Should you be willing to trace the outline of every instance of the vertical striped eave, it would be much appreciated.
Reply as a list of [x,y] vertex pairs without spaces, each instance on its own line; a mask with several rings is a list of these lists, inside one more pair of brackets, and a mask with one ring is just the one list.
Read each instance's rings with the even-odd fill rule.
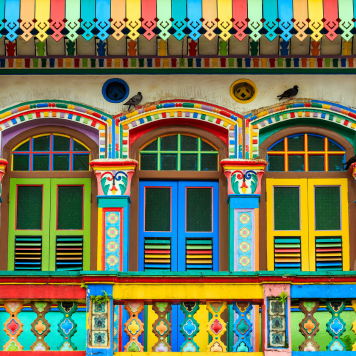
[[96,27],[99,31],[100,32],[96,35],[101,41],[105,41],[109,35],[108,35],[107,31],[110,27],[110,21],[109,21],[111,14],[111,5],[110,0],[96,0],[96,17],[97,21],[96,23]]
[[274,32],[278,27],[278,21],[277,23],[278,13],[277,0],[264,0],[263,3],[263,17],[265,20],[264,24],[263,24],[265,29],[267,30],[266,38],[267,38],[271,41],[273,41],[277,36],[278,35]]
[[175,30],[174,37],[175,37],[179,40],[183,39],[185,36],[184,30],[186,27],[186,23],[185,19],[187,18],[186,0],[172,0],[172,26]]
[[194,40],[197,40],[201,35],[199,31],[202,27],[202,0],[187,0],[187,17],[189,20],[187,24],[187,26],[191,31],[190,35],[188,36]]
[[94,35],[92,31],[95,27],[95,23],[94,19],[96,15],[96,1],[94,0],[81,0],[81,20],[82,18],[81,27],[84,32],[81,36],[88,41],[92,39]]
[[52,37],[56,42],[60,41],[63,37],[62,33],[61,32],[65,27],[65,21],[64,23],[65,15],[65,0],[51,0],[50,15],[51,20],[50,27],[53,31]]
[[337,36],[338,35],[334,32],[339,26],[337,19],[338,19],[338,0],[323,0],[324,20],[325,18],[324,26],[327,30],[328,32],[325,36],[331,41],[333,41]]
[[233,9],[232,13],[233,15],[233,28],[237,31],[235,35],[236,38],[240,41],[242,41],[246,36],[245,32],[244,31],[247,27],[248,26],[247,19],[247,0],[233,0],[233,5],[232,3]]
[[281,38],[285,41],[289,41],[292,36],[291,32],[290,31],[293,27],[293,21],[292,23],[293,15],[293,0],[279,0],[278,3],[278,18],[280,19],[279,26],[279,27],[282,31]]
[[30,32],[35,28],[35,24],[33,20],[35,19],[35,0],[21,0],[20,12],[20,16],[21,20],[20,27],[23,32],[21,36],[25,41],[29,41],[33,36]]
[[203,16],[202,18],[204,19],[202,24],[203,28],[207,31],[204,36],[211,41],[216,35],[214,31],[217,27],[218,25],[216,21],[217,16],[217,5],[216,0],[202,0],[202,8]]
[[170,20],[170,19],[172,15],[172,6],[171,1],[163,0],[157,0],[157,16],[158,20],[157,23],[157,27],[162,31],[159,35],[162,39],[166,41],[169,37],[170,36],[169,29],[171,28],[172,24]]
[[[16,32],[19,28],[19,23],[18,21],[20,17],[20,0],[8,0],[6,1],[4,17],[2,18],[6,19],[5,26],[5,27],[8,32],[6,36],[10,41],[14,41],[17,37],[18,36]],[[4,0],[0,3],[1,13],[3,10],[3,6]],[[4,26],[4,22],[2,22],[1,26]]]
[[227,41],[231,36],[230,32],[229,32],[232,27],[232,0],[217,0],[218,8],[218,16],[219,20],[218,27],[221,31],[220,35],[219,36],[222,40]]
[[354,27],[353,19],[354,17],[354,8],[356,1],[353,4],[353,0],[341,0],[343,1],[339,1],[339,17],[341,20],[339,24],[340,27],[343,31],[342,38],[346,41],[350,41],[353,37],[353,33],[352,35],[351,31]]
[[150,41],[153,37],[154,39],[155,33],[152,31],[156,28],[157,24],[156,17],[157,17],[156,6],[156,0],[142,0],[142,16],[143,20],[142,22],[142,26],[146,31],[143,36]]
[[136,40],[139,36],[140,35],[138,31],[141,26],[141,20],[140,22],[141,14],[141,0],[127,0],[126,7],[126,17],[127,19],[126,26],[130,31],[129,35],[127,36],[133,40]]
[[120,40],[124,35],[122,31],[125,27],[125,23],[124,19],[126,18],[126,0],[111,0],[111,17],[112,21],[111,24],[111,28],[115,31],[112,35],[116,40]]
[[76,31],[80,28],[80,21],[79,23],[80,15],[80,0],[66,0],[66,17],[67,23],[66,21],[65,27],[69,32],[66,36],[72,41],[73,41],[77,39],[78,35]]
[[323,21],[322,23],[323,15],[323,1],[321,0],[309,0],[308,3],[308,9],[310,22],[309,23],[309,27],[312,31],[311,38],[316,42],[320,41],[323,35],[319,32],[323,29]]
[[299,41],[303,41],[307,36],[308,35],[304,32],[307,30],[308,26],[308,21],[307,23],[308,15],[308,0],[293,0],[293,15],[295,20],[294,24],[294,28],[297,32],[296,36]]
[[46,32],[50,27],[49,21],[48,21],[50,17],[50,0],[36,0],[35,15],[36,20],[35,27],[38,32],[39,33],[35,36],[42,42],[44,42],[47,38],[48,36]]
[[262,10],[262,0],[248,0],[248,17],[250,21],[249,21],[248,25],[249,29],[253,32],[250,34],[251,40],[258,41],[262,35],[258,32],[262,29],[263,25],[262,21],[261,21],[263,17]]

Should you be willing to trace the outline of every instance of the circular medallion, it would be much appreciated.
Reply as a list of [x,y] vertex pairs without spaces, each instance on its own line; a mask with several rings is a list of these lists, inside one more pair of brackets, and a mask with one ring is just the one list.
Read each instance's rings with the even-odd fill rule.
[[239,259],[239,263],[243,266],[248,266],[250,264],[250,260],[249,257],[245,256],[243,256]]
[[115,213],[110,213],[107,217],[107,219],[108,223],[113,224],[115,224],[118,220],[119,218],[117,214]]
[[234,82],[230,88],[230,94],[233,99],[238,102],[243,104],[248,103],[252,101],[256,98],[257,94],[257,89],[255,84],[251,81],[247,79],[241,79],[235,82]]
[[242,224],[246,224],[250,221],[250,217],[249,215],[244,213],[245,214],[241,214],[239,218],[239,220]]
[[245,242],[243,242],[239,245],[239,249],[243,252],[246,252],[250,250],[250,246],[249,243]]
[[113,227],[109,228],[107,231],[107,235],[111,238],[115,238],[118,234],[119,233],[117,228]]
[[111,252],[115,252],[118,248],[118,244],[116,242],[112,241],[107,244],[107,249]]
[[244,227],[240,229],[239,234],[241,237],[246,238],[250,235],[250,230],[248,228]]
[[115,266],[118,262],[118,258],[116,256],[112,255],[107,258],[107,262],[109,266]]

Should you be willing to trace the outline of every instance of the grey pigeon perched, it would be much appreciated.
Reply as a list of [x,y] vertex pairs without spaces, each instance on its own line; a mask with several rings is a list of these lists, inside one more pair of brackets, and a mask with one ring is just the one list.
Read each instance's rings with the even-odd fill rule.
[[356,155],[351,158],[345,163],[344,162],[345,168],[345,170],[348,170],[351,165],[352,164],[356,162]]
[[296,84],[294,87],[287,90],[286,90],[283,94],[276,96],[280,98],[278,99],[280,100],[284,98],[291,98],[297,95],[298,93],[298,87]]
[[137,95],[135,95],[132,97],[125,103],[122,105],[129,105],[128,111],[131,107],[132,106],[136,107],[142,100],[143,97],[140,91],[139,93],[138,91]]

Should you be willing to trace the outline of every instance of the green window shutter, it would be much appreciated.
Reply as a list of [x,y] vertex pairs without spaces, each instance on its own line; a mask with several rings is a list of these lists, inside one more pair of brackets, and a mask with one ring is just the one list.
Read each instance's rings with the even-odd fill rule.
[[186,227],[187,232],[197,232],[212,231],[212,188],[187,188],[186,193],[187,197],[186,208],[187,209],[186,216],[187,220],[186,224],[187,228]]
[[144,256],[145,256],[144,267],[145,270],[166,270],[171,271],[171,241],[170,237],[160,238],[152,238],[146,237],[144,243],[145,244],[144,249],[145,249]]
[[170,231],[171,227],[171,208],[170,210],[171,202],[171,192],[170,188],[145,188],[145,231]]
[[315,187],[315,230],[341,230],[341,208],[340,206],[341,202],[340,197],[340,187],[336,186],[337,187]]
[[50,260],[49,270],[90,270],[90,235],[91,213],[90,197],[91,193],[91,178],[57,178],[51,180],[51,210],[50,233],[50,248],[49,252]]
[[274,230],[300,230],[300,216],[299,187],[274,187]]
[[45,271],[49,269],[49,231],[50,209],[50,179],[27,179],[21,178],[17,179],[11,178],[10,183],[9,222],[8,239],[8,270],[43,270]]

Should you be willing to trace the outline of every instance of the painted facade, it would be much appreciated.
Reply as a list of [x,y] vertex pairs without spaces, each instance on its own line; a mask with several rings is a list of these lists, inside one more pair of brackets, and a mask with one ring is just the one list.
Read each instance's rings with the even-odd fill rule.
[[[356,152],[355,68],[356,0],[0,0],[0,289],[0,353],[91,355],[127,355],[135,352],[176,354],[189,352],[250,353],[254,356],[302,356],[302,352],[343,353],[356,352],[356,208],[356,162],[344,165]],[[297,84],[299,91],[280,101],[277,96]],[[139,92],[143,99],[131,107],[126,102]]]

